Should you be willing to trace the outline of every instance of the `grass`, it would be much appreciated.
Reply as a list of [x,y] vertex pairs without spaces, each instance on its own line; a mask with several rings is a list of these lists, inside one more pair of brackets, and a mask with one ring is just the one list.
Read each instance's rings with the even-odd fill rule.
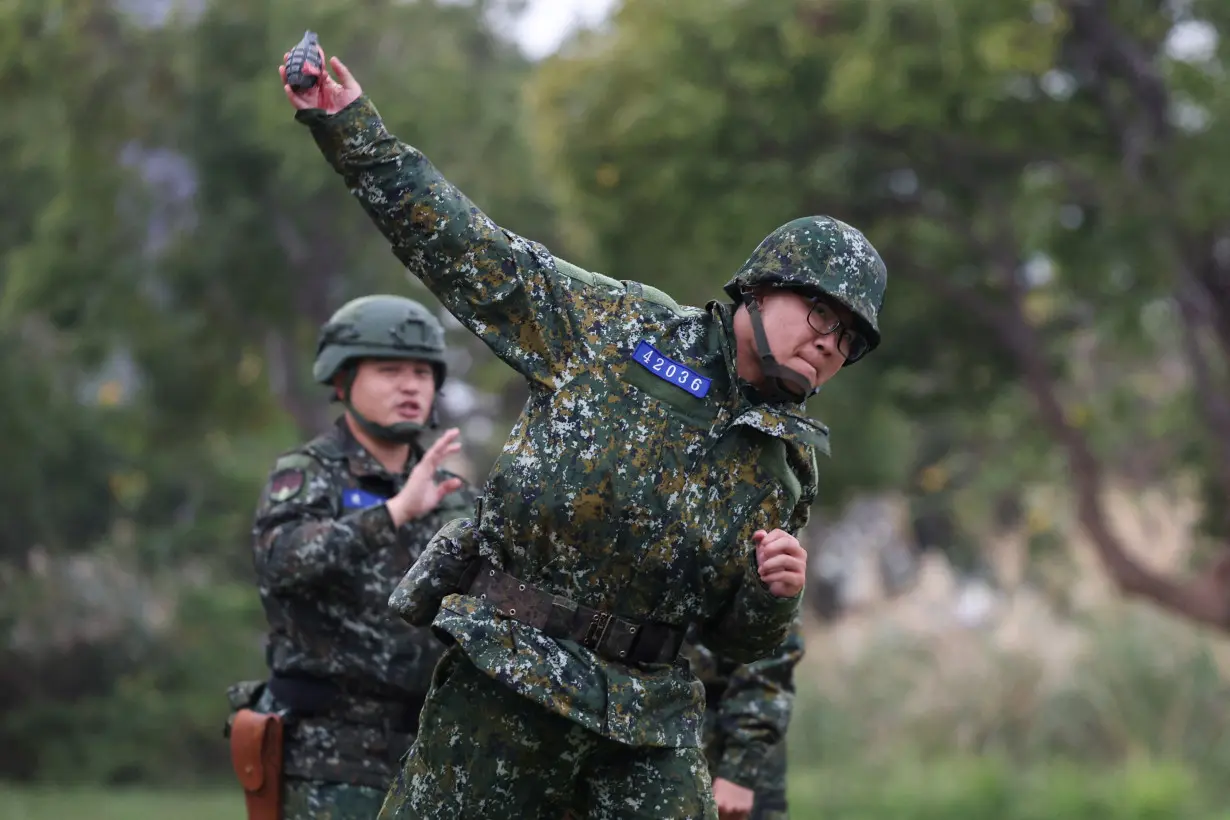
[[0,785],[0,818],[7,820],[61,820],[65,818],[90,818],[94,820],[242,820],[245,814],[242,796],[237,785],[234,789],[218,788],[207,790],[166,791],[68,788],[60,789],[45,787],[34,789]]
[[[1176,764],[1142,762],[1109,768],[1053,763],[1020,769],[984,757],[897,764],[878,772],[849,764],[834,770],[819,766],[795,767],[790,774],[791,820],[1230,820],[1230,809],[1201,788],[1189,771]],[[96,820],[241,820],[246,815],[238,786],[196,790],[176,790],[22,787],[0,785],[0,817],[4,820],[57,820],[86,817]]]

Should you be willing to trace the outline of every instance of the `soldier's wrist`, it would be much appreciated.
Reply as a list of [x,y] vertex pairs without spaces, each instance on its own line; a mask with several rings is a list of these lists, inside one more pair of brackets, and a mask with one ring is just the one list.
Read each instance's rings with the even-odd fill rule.
[[399,502],[399,498],[395,496],[384,503],[395,528],[400,526],[412,519],[406,504]]
[[307,126],[323,155],[336,170],[341,172],[349,159],[376,141],[389,135],[378,112],[367,95],[363,94],[339,111],[332,114],[318,108],[296,111],[295,118],[298,122]]
[[755,791],[760,775],[760,771],[764,761],[765,755],[756,751],[749,750],[743,753],[733,754],[728,754],[712,769],[712,777],[726,780],[739,786]]
[[385,503],[388,505],[395,505],[395,507],[390,507],[390,513],[397,527],[398,526],[418,519],[429,513],[430,509],[421,508],[418,504],[412,501],[399,501],[396,496]]

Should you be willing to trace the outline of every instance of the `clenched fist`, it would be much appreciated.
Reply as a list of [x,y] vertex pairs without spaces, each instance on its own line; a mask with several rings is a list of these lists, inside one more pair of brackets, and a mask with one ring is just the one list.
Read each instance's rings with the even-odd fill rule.
[[753,536],[760,579],[774,596],[786,598],[794,597],[805,587],[807,554],[795,537],[779,528],[769,532],[759,530]]

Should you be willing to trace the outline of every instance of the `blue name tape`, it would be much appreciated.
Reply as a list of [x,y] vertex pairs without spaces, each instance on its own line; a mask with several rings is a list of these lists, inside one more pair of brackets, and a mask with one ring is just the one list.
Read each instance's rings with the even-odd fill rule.
[[699,398],[705,398],[712,381],[664,355],[646,341],[640,341],[632,357],[651,373]]
[[350,490],[346,490],[343,495],[343,507],[346,509],[361,509],[374,506],[385,503],[388,499],[360,489],[354,489]]

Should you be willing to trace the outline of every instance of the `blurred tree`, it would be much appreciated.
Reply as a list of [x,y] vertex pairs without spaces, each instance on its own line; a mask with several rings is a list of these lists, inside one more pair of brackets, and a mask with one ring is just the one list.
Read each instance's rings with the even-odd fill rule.
[[[528,155],[518,94],[531,65],[488,24],[500,2],[368,2],[361,7],[324,0],[254,4],[228,0],[191,4],[15,1],[0,6],[0,78],[11,91],[0,126],[0,351],[0,376],[11,389],[0,413],[10,469],[0,479],[11,512],[0,535],[0,623],[7,636],[0,657],[0,774],[74,774],[107,779],[143,778],[205,764],[225,771],[225,747],[216,742],[226,683],[260,666],[259,611],[250,581],[249,529],[256,493],[276,453],[326,424],[327,391],[309,381],[317,327],[344,300],[364,292],[392,290],[437,304],[402,268],[320,155],[284,97],[275,72],[282,54],[309,27],[358,74],[398,135],[415,142],[505,225],[550,242],[554,213]],[[502,388],[511,374],[467,334],[455,334],[454,404],[481,389],[516,399]],[[487,456],[481,443],[470,452],[480,472]],[[151,707],[141,721],[130,719],[137,704]]]
[[[1230,430],[1224,354],[1213,360],[1210,343],[1223,322],[1230,203],[1218,181],[1230,169],[1223,37],[1200,59],[1173,56],[1176,27],[1226,31],[1227,5],[1195,2],[1168,11],[1157,4],[1077,0],[1023,4],[1009,0],[764,0],[731,2],[626,0],[609,29],[584,35],[542,69],[533,89],[540,154],[554,163],[557,196],[571,219],[567,232],[614,275],[648,279],[684,295],[711,294],[761,237],[779,223],[803,213],[831,213],[864,229],[882,252],[892,274],[884,349],[815,402],[834,431],[833,481],[888,460],[899,477],[910,457],[895,419],[926,427],[937,416],[961,411],[968,441],[993,435],[991,451],[1015,482],[1070,480],[1076,515],[1118,587],[1196,620],[1230,628],[1230,589],[1211,574],[1191,583],[1162,578],[1126,552],[1101,506],[1109,475],[1160,439],[1170,445],[1143,462],[1174,475],[1186,467],[1214,480],[1223,500],[1230,487]],[[1192,424],[1198,407],[1207,425]],[[849,390],[848,402],[828,401]]]

